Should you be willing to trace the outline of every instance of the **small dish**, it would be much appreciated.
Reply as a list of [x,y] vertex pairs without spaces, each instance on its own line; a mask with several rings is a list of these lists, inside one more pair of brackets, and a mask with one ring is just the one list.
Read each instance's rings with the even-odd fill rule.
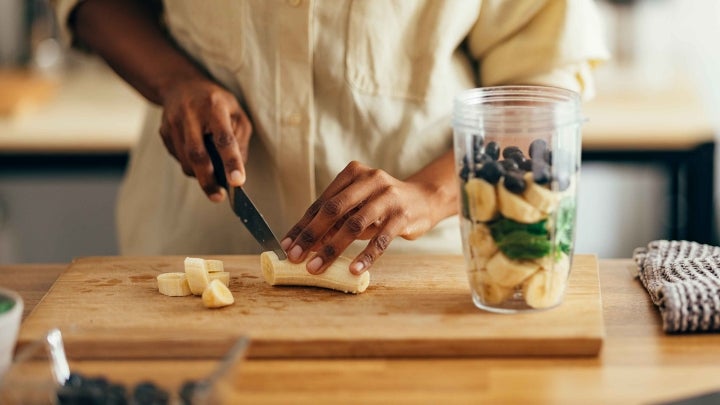
[[[114,363],[112,368],[96,372],[100,364],[107,366],[110,362],[104,359],[73,361],[71,352],[66,358],[61,332],[57,329],[52,329],[41,339],[23,348],[17,355],[14,362],[0,383],[0,403],[9,405],[24,404],[39,404],[94,403],[140,404],[147,403],[180,405],[184,404],[201,405],[232,403],[240,364],[244,361],[249,343],[249,338],[240,337],[210,373],[204,376],[200,375],[197,370],[188,370],[187,375],[178,375],[177,366],[171,361],[146,361],[131,359]],[[174,379],[163,379],[163,372],[157,373],[156,366],[171,373]],[[148,395],[152,396],[151,400],[144,400]],[[133,371],[128,372],[128,363]],[[75,370],[74,365],[80,366]]]

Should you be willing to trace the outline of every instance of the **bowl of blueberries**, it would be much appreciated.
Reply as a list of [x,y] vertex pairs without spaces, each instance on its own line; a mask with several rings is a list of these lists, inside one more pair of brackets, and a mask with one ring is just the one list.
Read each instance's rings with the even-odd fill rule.
[[197,372],[179,382],[169,379],[163,379],[161,374],[147,369],[147,375],[134,375],[129,380],[127,372],[114,375],[113,370],[104,370],[98,373],[86,364],[79,370],[72,367],[81,362],[73,362],[71,356],[66,355],[61,332],[57,329],[49,330],[43,338],[20,350],[11,366],[0,381],[0,404],[10,405],[31,404],[73,405],[77,404],[128,405],[198,405],[232,403],[232,398],[228,398],[227,385],[235,381],[239,365],[244,361],[249,341],[246,337],[240,337],[209,375],[197,379]]

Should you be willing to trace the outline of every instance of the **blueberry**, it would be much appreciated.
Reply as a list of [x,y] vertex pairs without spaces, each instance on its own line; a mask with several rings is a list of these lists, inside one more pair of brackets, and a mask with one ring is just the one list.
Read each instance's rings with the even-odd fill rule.
[[522,157],[523,154],[519,147],[515,146],[509,146],[505,148],[504,148],[502,152],[502,154],[503,158],[508,159],[511,155],[519,153]]
[[84,379],[82,375],[77,373],[71,373],[69,377],[65,382],[64,386],[69,387],[80,387],[84,384]]
[[506,159],[509,160],[513,160],[519,165],[526,159],[522,153],[523,152],[516,151],[518,152],[512,152],[508,154],[507,155]]
[[179,393],[182,405],[191,405],[192,403],[193,395],[199,383],[195,381],[186,381],[182,386]]
[[468,167],[464,165],[461,169],[459,173],[459,177],[465,182],[467,182],[469,177],[470,170],[469,167]]
[[474,153],[481,153],[484,140],[482,136],[482,135],[477,134],[473,134],[472,136],[473,150]]
[[514,171],[506,174],[504,178],[504,184],[505,188],[511,192],[516,194],[520,194],[524,191],[526,187],[526,183],[523,177],[521,172]]
[[543,158],[544,154],[547,149],[547,144],[545,140],[541,139],[536,139],[530,144],[528,152],[531,158]]
[[532,170],[532,166],[533,162],[532,160],[527,159],[525,160],[524,160],[520,163],[518,165],[520,169],[526,172],[528,172]]
[[480,169],[476,170],[475,177],[480,178],[492,184],[496,184],[503,175],[505,171],[501,165],[497,162],[494,161],[489,163],[484,164]]
[[547,184],[550,180],[551,176],[550,170],[550,166],[545,162],[541,160],[532,160],[532,167],[533,181],[538,184],[543,185]]
[[492,141],[487,144],[485,148],[485,153],[489,156],[494,160],[499,160],[500,148],[496,141]]
[[552,151],[548,149],[546,149],[543,155],[543,159],[549,164],[552,165]]
[[476,165],[479,164],[483,164],[494,161],[490,156],[484,153],[479,153],[474,156],[474,161]]
[[502,166],[506,172],[515,171],[513,170],[518,170],[519,168],[517,164],[514,160],[510,160],[506,159],[499,162]]

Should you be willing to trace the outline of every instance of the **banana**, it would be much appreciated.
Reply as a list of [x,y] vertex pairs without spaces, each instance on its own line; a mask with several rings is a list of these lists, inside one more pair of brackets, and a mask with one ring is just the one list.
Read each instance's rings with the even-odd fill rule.
[[488,260],[499,250],[493,239],[489,229],[485,224],[473,224],[468,239],[475,267],[478,270],[483,269]]
[[206,263],[207,269],[209,273],[222,272],[224,272],[224,265],[222,261],[220,260],[206,259],[205,261]]
[[168,296],[187,296],[192,294],[185,273],[177,272],[172,272],[168,273],[163,273],[157,276],[158,289],[161,294]]
[[187,257],[184,262],[185,272],[191,292],[195,295],[201,295],[209,283],[209,279],[206,261],[200,258],[193,258]]
[[465,189],[468,196],[469,211],[471,218],[475,221],[488,221],[496,215],[497,209],[497,200],[494,186],[483,179],[471,178],[465,185]]
[[533,308],[548,308],[557,305],[561,300],[566,287],[569,273],[570,264],[569,259],[565,254],[560,259],[552,264],[552,259],[546,258],[542,259],[542,269],[529,278],[523,285],[523,292],[526,303]]
[[534,223],[543,219],[547,216],[537,208],[526,201],[520,196],[512,193],[505,188],[501,180],[497,185],[497,193],[499,209],[502,215],[506,217],[522,223]]
[[529,172],[525,174],[526,188],[522,196],[528,203],[536,208],[544,214],[549,214],[555,210],[559,201],[559,195],[551,190],[541,185],[539,185],[534,182],[532,173]]
[[511,260],[501,252],[497,252],[486,264],[487,273],[490,279],[496,284],[505,287],[511,288],[521,284],[529,277],[541,268],[535,261],[519,261]]
[[348,258],[340,256],[321,275],[314,275],[307,272],[306,265],[311,256],[304,262],[298,264],[292,263],[287,260],[279,260],[276,254],[271,251],[266,251],[260,255],[262,271],[265,281],[272,286],[281,285],[311,286],[332,289],[349,293],[362,293],[368,287],[370,280],[370,275],[367,270],[358,276],[350,273],[349,266],[352,261]]
[[511,297],[513,293],[513,288],[504,287],[494,282],[489,276],[486,270],[482,270],[478,271],[470,272],[470,279],[473,286],[473,290],[479,294],[483,302],[484,303],[490,305],[496,305],[501,303]]
[[230,278],[230,274],[231,273],[222,271],[220,272],[209,272],[208,277],[210,282],[215,279],[219,279],[225,286],[229,286]]
[[202,300],[204,305],[208,308],[218,308],[230,305],[234,303],[234,298],[228,287],[223,284],[218,278],[210,282],[202,294]]

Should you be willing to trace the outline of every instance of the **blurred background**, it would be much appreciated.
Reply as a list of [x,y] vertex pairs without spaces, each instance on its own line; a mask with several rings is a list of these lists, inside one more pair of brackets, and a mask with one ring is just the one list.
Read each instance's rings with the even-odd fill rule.
[[[660,238],[696,240],[705,243],[717,244],[716,192],[716,142],[720,117],[720,0],[596,0],[607,27],[607,40],[614,59],[597,70],[597,97],[583,107],[588,120],[583,132],[583,161],[579,201],[576,253],[596,253],[601,258],[630,257],[634,248]],[[139,134],[144,108],[144,101],[94,57],[64,48],[57,37],[57,27],[47,0],[0,0],[0,263],[65,262],[79,256],[117,254],[114,219],[115,199],[130,149]]]

